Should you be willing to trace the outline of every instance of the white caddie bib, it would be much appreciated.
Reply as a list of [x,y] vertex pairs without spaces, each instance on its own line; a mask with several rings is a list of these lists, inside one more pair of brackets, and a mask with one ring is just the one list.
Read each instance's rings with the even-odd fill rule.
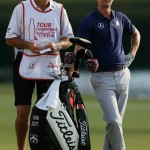
[[56,74],[60,74],[60,56],[58,55],[54,55],[48,56],[50,55],[45,55],[41,57],[41,56],[30,57],[25,55],[24,53],[23,56],[19,69],[19,73],[23,78],[30,79],[39,79],[37,80],[44,79],[53,79],[53,77],[49,75],[51,74],[49,73],[55,72]]
[[[60,20],[61,16],[61,12],[63,8],[63,6],[53,1],[49,1],[51,6],[49,9],[44,12],[40,11],[35,7],[34,0],[29,0],[31,1],[26,1],[22,2],[22,6],[23,10],[22,15],[23,13],[22,24],[22,29],[25,41],[29,41],[39,43],[43,40],[48,40],[48,42],[59,42],[60,36],[60,28],[61,24]],[[27,49],[23,50],[23,56],[20,65],[19,69],[19,73],[23,78],[30,79],[52,79],[54,78],[49,75],[50,73],[51,72],[60,73],[60,67],[61,63],[59,51],[51,55],[38,55],[34,53]]]

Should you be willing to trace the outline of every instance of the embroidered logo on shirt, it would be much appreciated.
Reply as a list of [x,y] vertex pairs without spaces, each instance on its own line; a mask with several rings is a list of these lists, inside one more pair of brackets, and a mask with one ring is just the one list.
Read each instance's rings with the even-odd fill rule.
[[103,29],[104,29],[104,24],[102,23],[98,23],[98,28]]
[[118,26],[120,26],[118,19],[116,22],[116,26],[120,27]]

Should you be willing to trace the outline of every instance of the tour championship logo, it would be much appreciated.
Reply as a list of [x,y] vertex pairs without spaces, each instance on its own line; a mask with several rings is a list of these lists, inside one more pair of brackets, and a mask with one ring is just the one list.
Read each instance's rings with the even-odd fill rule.
[[37,22],[33,19],[35,18],[30,18],[29,27],[28,26],[29,40],[31,41],[38,40],[40,36],[41,37],[50,38],[50,37],[54,38],[55,37],[55,33],[59,30],[58,29],[57,27],[52,27],[55,25],[49,22]]

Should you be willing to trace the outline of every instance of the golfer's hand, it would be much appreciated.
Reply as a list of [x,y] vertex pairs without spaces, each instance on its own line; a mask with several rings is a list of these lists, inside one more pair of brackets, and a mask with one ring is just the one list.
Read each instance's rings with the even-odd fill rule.
[[126,55],[125,58],[125,63],[127,66],[128,68],[130,66],[133,61],[135,57],[133,54],[130,53]]

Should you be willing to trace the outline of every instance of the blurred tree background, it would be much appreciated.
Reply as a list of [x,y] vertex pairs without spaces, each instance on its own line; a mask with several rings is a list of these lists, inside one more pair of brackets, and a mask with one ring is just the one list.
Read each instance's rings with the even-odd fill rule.
[[[136,27],[137,27],[141,34],[141,42],[140,47],[135,60],[131,67],[131,69],[149,69],[149,62],[150,50],[149,37],[150,29],[149,31],[150,25],[150,1],[148,0],[115,0],[113,5],[112,8],[118,11],[120,11],[127,15],[131,20]],[[14,8],[20,1],[18,0],[1,0],[0,3],[0,21],[1,19],[0,28],[0,40],[0,47],[1,51],[0,58],[0,82],[5,81],[9,81],[11,80],[12,70],[13,52],[13,48],[6,45],[5,42],[5,35],[10,18]],[[70,21],[73,28],[74,34],[76,34],[77,29],[81,19],[96,7],[97,7],[97,3],[96,0],[65,0],[58,0],[57,2],[63,3],[65,8],[67,11],[69,18]],[[129,38],[125,37],[124,38],[124,48],[126,52],[126,53],[130,50],[129,43],[130,43]],[[73,50],[72,46],[69,50]],[[63,52],[62,55],[64,55]]]

